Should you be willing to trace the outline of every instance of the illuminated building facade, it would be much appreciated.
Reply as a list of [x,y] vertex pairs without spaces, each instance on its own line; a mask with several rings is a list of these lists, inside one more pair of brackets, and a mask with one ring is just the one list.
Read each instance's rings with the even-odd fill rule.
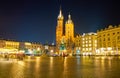
[[25,42],[21,42],[9,40],[0,40],[0,52],[5,53],[16,53],[20,51],[21,50],[29,49],[34,50],[38,50],[39,49],[43,50],[43,46],[39,43],[35,43]]
[[76,36],[74,41],[75,43],[74,54],[81,54],[81,48],[82,44],[81,46],[82,41],[81,43],[82,36],[79,34],[77,35]]
[[42,48],[41,45],[37,43],[25,42],[24,45],[25,43],[25,48],[32,49]]
[[15,41],[5,40],[0,40],[0,48],[4,48],[13,49],[19,49],[19,42]]
[[113,55],[120,54],[120,24],[119,26],[115,26],[109,25],[108,28],[102,29],[97,31],[97,35],[98,35],[97,39],[98,43],[97,46],[98,44],[98,49],[96,53],[102,55]]
[[14,53],[18,52],[19,46],[19,42],[10,40],[0,40],[0,53]]
[[80,35],[76,35],[75,40],[75,47],[81,47],[82,45],[81,44],[81,40],[82,36]]
[[0,48],[4,48],[5,46],[5,40],[0,40]]
[[44,49],[42,45],[39,43],[27,42],[20,42],[20,49],[26,49],[37,50],[38,48],[43,50]]
[[81,38],[81,53],[84,55],[95,55],[95,52],[97,48],[97,34],[95,33],[85,33],[87,34],[84,33]]
[[67,50],[68,53],[71,53],[71,50],[74,43],[74,24],[71,18],[71,16],[69,13],[68,18],[68,19],[65,24],[65,30],[63,24],[64,19],[61,8],[60,11],[60,12],[58,16],[56,30],[56,52],[60,53],[60,49],[61,43],[63,46],[64,44],[66,48],[64,49]]

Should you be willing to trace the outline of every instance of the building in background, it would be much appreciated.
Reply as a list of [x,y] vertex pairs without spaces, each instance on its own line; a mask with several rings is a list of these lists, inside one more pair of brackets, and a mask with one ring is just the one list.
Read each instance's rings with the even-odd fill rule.
[[31,53],[35,54],[39,53],[45,49],[43,48],[42,44],[38,43],[28,42],[21,42],[10,40],[2,40],[4,39],[0,40],[0,53],[20,53],[18,52],[28,53],[33,54]]
[[109,25],[108,28],[102,29],[97,31],[97,35],[98,35],[97,39],[98,43],[97,46],[98,44],[98,48],[96,52],[98,55],[118,55],[119,54],[120,56],[120,24],[119,26],[115,26]]
[[81,50],[82,44],[81,46],[82,41],[81,43],[82,36],[79,34],[78,33],[75,37],[74,41],[75,43],[74,54],[77,55],[83,55],[81,54]]
[[14,53],[18,52],[19,48],[19,42],[11,40],[0,40],[0,53]]
[[42,44],[34,42],[20,42],[20,47],[19,45],[20,49],[20,50],[24,50],[25,52],[25,54],[29,54],[40,55],[43,53],[44,49],[44,46],[43,48]]
[[97,34],[95,33],[90,32],[92,33],[84,33],[81,38],[81,51],[82,55],[95,55],[95,54],[97,47]]

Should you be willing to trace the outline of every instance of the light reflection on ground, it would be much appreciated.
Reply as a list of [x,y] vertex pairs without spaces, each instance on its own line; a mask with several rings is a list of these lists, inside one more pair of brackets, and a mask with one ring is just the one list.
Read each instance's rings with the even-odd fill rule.
[[23,60],[11,59],[7,60],[2,58],[0,58],[0,78],[120,78],[120,71],[119,73],[120,67],[120,59],[117,55],[117,57],[111,56],[79,56],[75,57],[37,57],[33,58],[29,57]]

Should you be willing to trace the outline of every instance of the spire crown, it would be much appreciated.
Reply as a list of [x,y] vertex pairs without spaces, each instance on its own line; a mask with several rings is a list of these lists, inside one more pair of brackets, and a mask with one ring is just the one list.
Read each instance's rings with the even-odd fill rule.
[[63,16],[61,6],[60,7],[60,11],[58,16],[58,20],[59,18],[63,19]]
[[72,23],[71,17],[70,13],[69,13],[67,22],[65,23]]
[[71,20],[71,16],[69,12],[68,19],[69,20]]

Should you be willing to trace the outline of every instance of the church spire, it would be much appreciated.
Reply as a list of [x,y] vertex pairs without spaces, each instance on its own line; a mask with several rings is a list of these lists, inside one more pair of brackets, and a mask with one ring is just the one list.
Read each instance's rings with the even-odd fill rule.
[[70,13],[69,12],[67,23],[72,23],[72,21]]
[[71,16],[69,12],[68,19],[69,20],[71,20]]
[[63,16],[61,6],[60,7],[60,11],[58,17],[59,20],[60,18],[63,19]]
[[62,10],[60,5],[60,11],[59,15],[62,16]]

